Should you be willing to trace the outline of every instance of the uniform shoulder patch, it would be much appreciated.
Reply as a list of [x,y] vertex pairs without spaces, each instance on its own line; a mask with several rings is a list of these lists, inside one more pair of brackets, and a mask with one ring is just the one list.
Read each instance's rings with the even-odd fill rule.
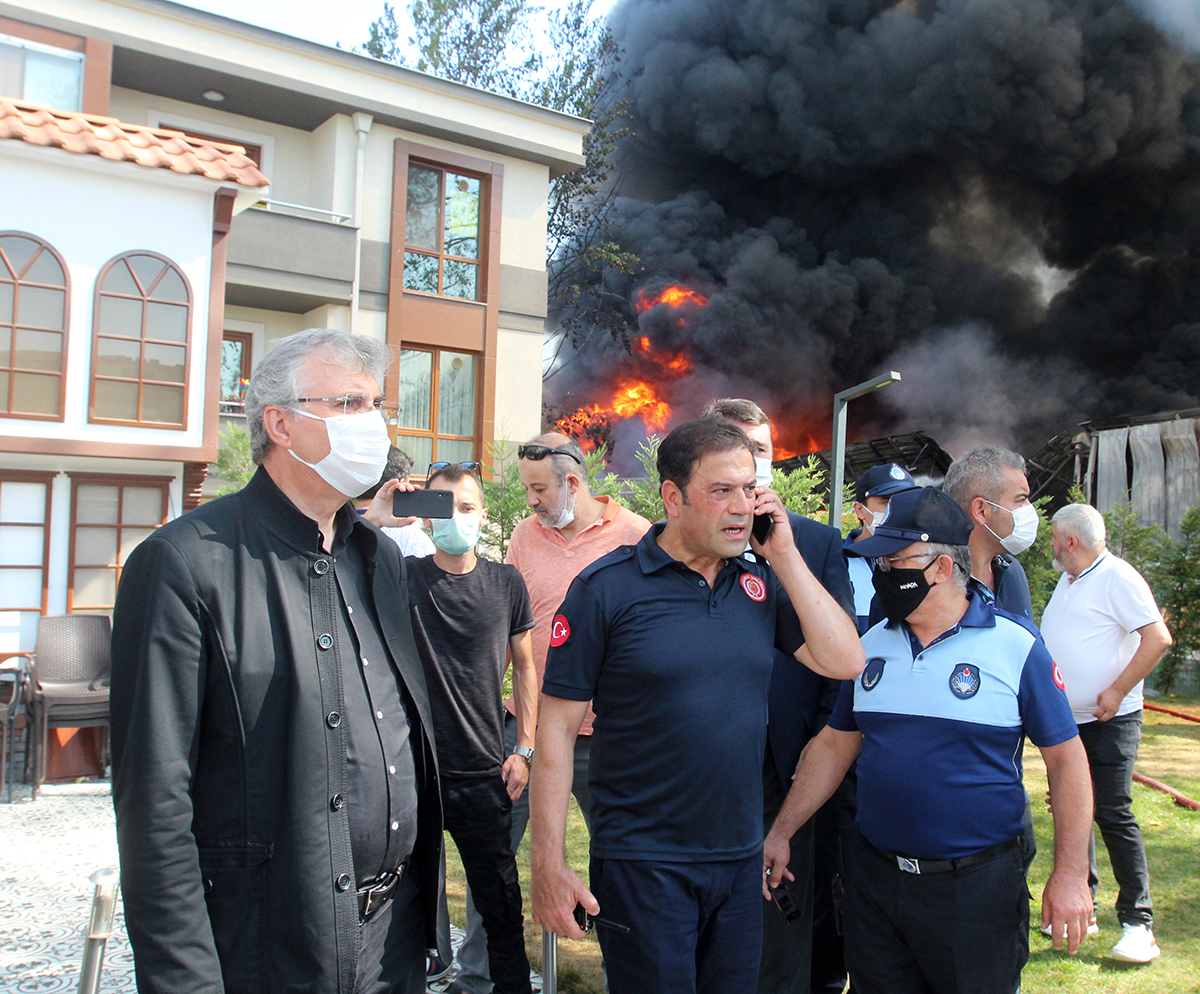
[[746,572],[741,575],[740,580],[741,585],[749,598],[756,602],[761,602],[765,600],[767,595],[766,586],[762,579],[752,573]]
[[1065,692],[1065,682],[1062,677],[1056,661],[1052,661],[1052,674],[1053,680],[1058,689]]
[[550,645],[554,647],[558,647],[564,644],[569,638],[571,629],[569,623],[563,614],[557,614],[554,619],[551,626],[550,639]]
[[980,675],[977,667],[969,663],[960,663],[955,666],[949,680],[949,686],[953,694],[960,699],[968,699],[974,696],[979,690],[981,683]]

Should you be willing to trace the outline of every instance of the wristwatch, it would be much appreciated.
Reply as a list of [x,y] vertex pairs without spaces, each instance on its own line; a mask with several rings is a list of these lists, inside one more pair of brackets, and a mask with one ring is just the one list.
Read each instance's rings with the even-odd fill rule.
[[512,754],[522,757],[530,768],[532,767],[532,761],[535,750],[531,747],[518,745],[513,748]]

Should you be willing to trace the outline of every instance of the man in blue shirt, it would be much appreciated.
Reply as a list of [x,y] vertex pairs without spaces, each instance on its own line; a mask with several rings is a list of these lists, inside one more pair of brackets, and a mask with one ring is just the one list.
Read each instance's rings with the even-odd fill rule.
[[[755,988],[761,941],[762,766],[766,739],[768,691],[776,647],[823,675],[845,680],[858,674],[864,660],[852,621],[809,571],[796,547],[785,510],[772,490],[756,487],[751,444],[742,430],[720,420],[702,420],[678,426],[660,446],[657,465],[667,518],[637,543],[602,558],[578,575],[553,622],[531,785],[533,915],[545,928],[570,939],[584,937],[572,916],[576,906],[628,925],[630,932],[600,931],[611,994],[667,990],[700,994],[745,994]],[[591,891],[565,863],[564,842],[573,742],[591,698],[596,716],[589,777],[592,799]],[[775,525],[765,543],[752,541],[756,562],[743,557],[754,513],[770,515]]]
[[952,499],[932,487],[893,496],[886,515],[856,551],[875,559],[874,588],[887,616],[862,638],[868,662],[859,680],[847,684],[829,723],[802,757],[792,789],[764,845],[764,892],[787,862],[787,837],[835,788],[852,761],[858,758],[858,840],[846,853],[846,960],[857,994],[936,992],[940,994],[1013,994],[1028,956],[1029,910],[1019,843],[1025,799],[1019,757],[1025,733],[1039,747],[1047,767],[1055,825],[1055,866],[1043,892],[1042,924],[1051,927],[1056,947],[1075,952],[1091,918],[1086,857],[1092,798],[1087,763],[1056,667],[1035,629],[1022,619],[997,608],[968,587],[970,521]]
[[881,521],[892,495],[919,488],[909,473],[895,462],[872,467],[863,473],[856,482],[853,510],[860,524],[859,528],[851,531],[844,541],[843,547],[852,586],[856,618],[860,634],[864,634],[868,628],[874,591],[871,579],[872,570],[870,561],[857,555],[854,550],[855,544],[868,538],[873,534],[876,522]]

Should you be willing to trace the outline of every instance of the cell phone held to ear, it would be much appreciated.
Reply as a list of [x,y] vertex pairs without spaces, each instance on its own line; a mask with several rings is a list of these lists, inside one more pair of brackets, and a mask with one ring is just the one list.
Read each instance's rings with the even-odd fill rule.
[[393,515],[398,518],[413,517],[435,519],[448,519],[453,517],[454,505],[454,496],[452,491],[441,489],[428,489],[411,491],[395,490],[393,497]]
[[765,544],[772,532],[775,524],[773,517],[769,514],[757,514],[753,516],[752,531],[752,537],[760,544]]

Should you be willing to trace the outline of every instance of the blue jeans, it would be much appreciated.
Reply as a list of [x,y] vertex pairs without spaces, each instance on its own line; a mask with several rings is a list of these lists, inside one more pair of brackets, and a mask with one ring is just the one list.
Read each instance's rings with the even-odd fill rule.
[[[1120,924],[1153,924],[1153,911],[1149,889],[1149,874],[1143,838],[1132,811],[1132,778],[1141,736],[1142,710],[1105,721],[1087,722],[1079,726],[1080,738],[1087,754],[1093,786],[1095,824],[1099,827],[1110,858],[1113,874],[1119,888],[1116,909]],[[1089,882],[1094,904],[1097,896],[1098,878],[1093,829],[1089,850]]]
[[[469,994],[488,994],[493,988],[489,967],[486,932],[480,915],[476,909],[472,892],[467,889],[465,936],[456,958],[460,967],[455,981]],[[574,755],[574,771],[572,789],[586,824],[590,825],[590,792],[588,786],[588,772],[591,736],[577,736]],[[528,788],[511,807],[511,850],[515,856],[518,851],[529,821]],[[505,753],[510,755],[517,742],[517,723],[513,714],[505,713]]]

